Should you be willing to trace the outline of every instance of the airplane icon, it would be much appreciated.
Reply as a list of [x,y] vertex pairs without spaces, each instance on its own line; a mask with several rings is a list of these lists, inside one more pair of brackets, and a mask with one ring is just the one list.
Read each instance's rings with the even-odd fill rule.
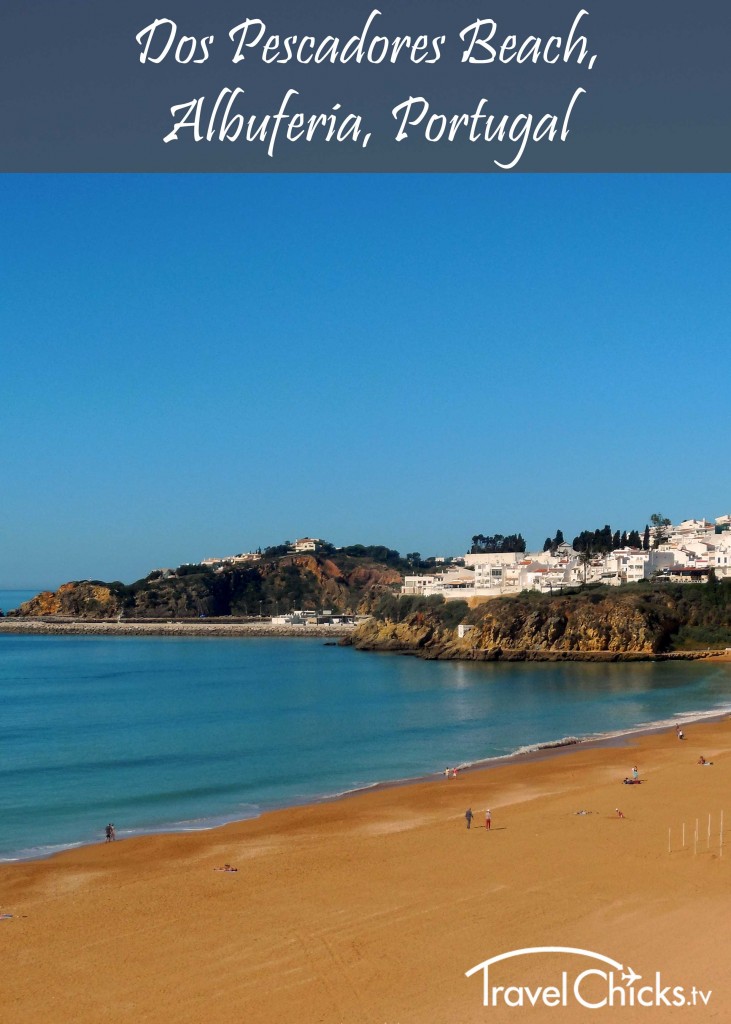
[[626,980],[627,987],[630,987],[634,982],[642,977],[639,973],[638,975],[631,967],[628,969],[628,973],[622,973],[621,978]]

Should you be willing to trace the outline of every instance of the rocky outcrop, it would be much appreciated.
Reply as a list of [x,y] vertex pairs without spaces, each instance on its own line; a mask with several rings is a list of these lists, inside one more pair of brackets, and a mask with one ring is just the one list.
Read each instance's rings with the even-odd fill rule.
[[[680,593],[659,589],[643,591],[629,588],[625,591],[590,592],[554,597],[528,594],[493,600],[475,609],[463,605],[462,620],[466,628],[464,637],[459,637],[455,617],[455,606],[424,603],[415,611],[403,603],[404,617],[374,617],[356,629],[350,641],[360,649],[413,653],[423,657],[474,660],[607,660],[623,658],[652,658],[670,651],[681,630],[699,618],[686,587]],[[710,616],[719,636],[731,635],[728,605],[720,603],[711,615],[709,598],[703,594],[708,605],[703,620],[707,628]]]
[[70,582],[61,586],[56,592],[45,591],[19,607],[15,615],[32,617],[47,616],[60,616],[74,618],[115,618],[121,610],[121,602],[118,596],[114,594],[110,587],[102,583],[82,582]]
[[503,601],[488,609],[465,640],[482,649],[553,651],[607,652],[654,654],[659,650],[673,624],[670,618],[660,617],[656,610],[609,598],[597,602],[572,600],[558,598],[532,609],[529,602]]

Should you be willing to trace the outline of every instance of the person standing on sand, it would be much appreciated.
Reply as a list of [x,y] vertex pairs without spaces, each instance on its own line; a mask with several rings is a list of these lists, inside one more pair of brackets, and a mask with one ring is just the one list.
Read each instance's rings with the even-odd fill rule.
[[632,776],[634,780],[638,779],[638,769],[636,765],[632,770]]
[[473,813],[469,807],[465,813],[466,825],[468,831],[471,827],[471,822],[473,817]]
[[491,810],[486,808],[485,817],[485,826],[486,830],[491,830]]

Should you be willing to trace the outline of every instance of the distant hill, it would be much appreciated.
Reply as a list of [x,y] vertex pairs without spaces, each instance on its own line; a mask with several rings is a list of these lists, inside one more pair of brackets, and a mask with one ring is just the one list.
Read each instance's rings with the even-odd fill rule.
[[[130,585],[119,582],[85,581],[66,583],[55,592],[43,592],[11,613],[14,617],[55,616],[84,619],[101,618],[188,618],[228,616],[267,616],[296,609],[315,610],[328,609],[341,612],[369,612],[376,599],[403,583],[402,568],[406,567],[396,552],[386,548],[369,548],[357,546],[326,554],[302,554],[262,555],[260,559],[243,565],[224,565],[217,569],[198,565],[185,565],[169,574],[158,570]],[[373,556],[373,551],[384,554],[382,561]]]

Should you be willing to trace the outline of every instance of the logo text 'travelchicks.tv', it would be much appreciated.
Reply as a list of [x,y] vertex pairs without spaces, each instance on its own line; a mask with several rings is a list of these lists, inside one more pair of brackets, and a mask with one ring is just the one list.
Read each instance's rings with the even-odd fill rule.
[[[488,1008],[564,1008],[575,1004],[592,1011],[607,1008],[680,1007],[707,1006],[712,994],[711,990],[702,990],[697,987],[667,983],[659,971],[644,977],[632,969],[605,955],[588,950],[561,946],[544,946],[519,949],[499,954],[476,965],[466,972],[466,977],[482,974],[482,1004]],[[545,957],[544,972],[532,970],[532,975],[540,974],[544,980],[527,983],[520,978],[521,968],[525,971],[527,957]]]

